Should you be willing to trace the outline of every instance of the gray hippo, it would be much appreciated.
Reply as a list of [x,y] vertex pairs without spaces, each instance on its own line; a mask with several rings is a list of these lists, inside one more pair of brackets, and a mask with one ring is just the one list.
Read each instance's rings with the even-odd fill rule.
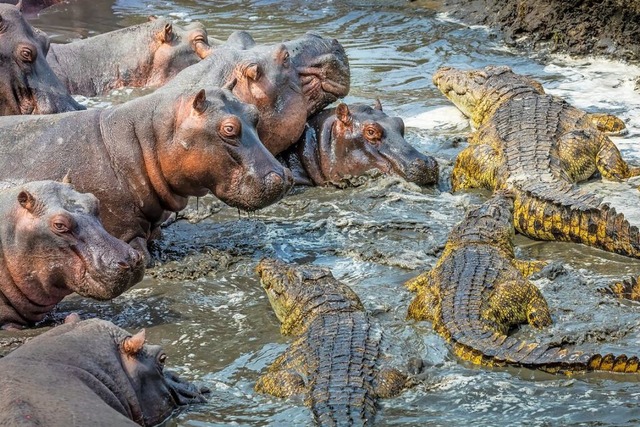
[[74,292],[86,297],[102,300],[114,298],[141,280],[144,273],[142,254],[124,242],[108,234],[103,227],[98,216],[98,201],[92,194],[82,194],[72,189],[70,185],[51,181],[28,183],[0,191],[0,318],[0,328],[22,328],[38,322],[59,302],[66,296]]
[[97,427],[154,426],[164,421],[180,406],[205,402],[206,388],[197,387],[165,369],[167,357],[160,346],[146,344],[144,330],[132,336],[126,331],[107,321],[93,319],[82,321],[70,321],[32,339],[0,360],[0,426]]
[[17,6],[22,12],[28,15],[33,15],[37,14],[41,10],[54,5],[60,3],[65,0],[0,0],[0,3],[8,4]]
[[66,85],[70,93],[87,96],[101,95],[122,87],[158,87],[163,85],[185,68],[196,63],[210,54],[211,50],[204,26],[196,21],[183,28],[164,19],[153,19],[152,21],[65,44],[51,44],[46,60],[60,80]]
[[345,178],[359,176],[372,169],[377,169],[386,174],[395,174],[419,185],[427,185],[437,183],[439,166],[433,157],[421,154],[404,139],[404,123],[400,117],[391,117],[383,112],[380,102],[376,101],[374,108],[361,104],[340,104],[335,108],[327,109],[311,118],[304,134],[298,143],[281,155],[282,162],[293,171],[295,184],[306,185],[315,185],[338,184]]
[[146,244],[170,210],[176,213],[185,207],[189,196],[203,196],[210,191],[225,203],[247,211],[256,210],[275,202],[284,196],[293,184],[291,172],[283,167],[261,144],[255,129],[258,117],[255,107],[239,102],[227,88],[212,88],[205,95],[205,89],[192,92],[172,91],[156,92],[107,110],[92,110],[45,116],[20,116],[9,119],[0,117],[0,180],[13,181],[69,178],[78,191],[93,193],[100,201],[100,215],[107,231],[138,249],[146,251]]
[[39,114],[48,114],[85,109],[73,99],[65,87],[58,79],[51,69],[46,60],[46,56],[49,45],[47,36],[27,23],[18,8],[12,5],[0,4],[0,115]]
[[[317,111],[339,97],[345,96],[349,88],[349,68],[344,51],[337,41],[328,41],[319,36],[306,36],[283,44],[271,45],[254,45],[248,33],[233,33],[228,42],[216,47],[208,58],[184,70],[164,87],[168,90],[177,87],[200,87],[212,84],[221,85],[236,81],[233,92],[241,101],[255,105],[259,112],[258,135],[271,154],[278,154],[296,142],[302,133],[310,111]],[[292,58],[289,49],[290,44],[297,56]],[[324,91],[331,91],[331,95],[325,95]],[[335,64],[342,64],[336,69]]]

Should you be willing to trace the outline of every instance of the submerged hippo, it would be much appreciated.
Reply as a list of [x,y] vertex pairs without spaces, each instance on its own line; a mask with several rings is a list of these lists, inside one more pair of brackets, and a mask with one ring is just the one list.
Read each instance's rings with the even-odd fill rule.
[[52,44],[46,58],[52,69],[72,94],[91,96],[101,95],[122,87],[161,87],[183,69],[198,62],[210,54],[211,49],[208,43],[207,34],[202,24],[195,22],[183,28],[161,18],[152,21],[66,44]]
[[51,181],[40,181],[13,187],[0,192],[0,328],[19,328],[30,326],[39,321],[59,302],[66,296],[74,292],[86,297],[102,300],[114,298],[141,280],[144,273],[142,254],[106,232],[98,217],[98,201],[92,194],[82,194],[72,189],[70,185]]
[[341,103],[335,108],[325,110],[310,119],[306,130],[300,141],[280,156],[285,164],[293,171],[295,184],[306,185],[324,185],[332,183],[336,184],[344,178],[362,175],[368,170],[377,169],[386,174],[395,174],[419,185],[427,185],[436,183],[438,178],[438,165],[434,158],[421,154],[404,139],[404,122],[398,117],[390,117],[382,111],[382,105],[377,101],[374,107],[361,104],[348,105]]
[[[208,58],[184,70],[165,87],[169,89],[179,87],[199,87],[203,85],[222,85],[234,80],[238,82],[232,91],[241,101],[255,105],[259,112],[258,133],[263,143],[271,153],[278,154],[297,141],[303,131],[309,112],[322,108],[330,101],[346,95],[348,90],[349,72],[348,64],[335,71],[327,69],[342,61],[346,61],[346,55],[339,57],[335,52],[341,49],[338,43],[328,42],[319,36],[307,36],[287,43],[268,46],[262,45],[253,45],[245,32],[231,35],[231,39],[241,41],[226,43],[217,47]],[[330,84],[312,84],[312,81],[325,81],[327,76],[338,81]],[[298,56],[293,61],[287,46],[293,45]],[[303,69],[307,84],[302,83],[298,68]],[[333,91],[330,96],[321,94],[326,90]]]
[[144,330],[132,336],[126,331],[107,321],[93,319],[63,324],[29,341],[0,360],[0,425],[8,427],[19,426],[47,426],[51,427],[84,426],[100,427],[149,426],[158,425],[166,419],[180,406],[204,402],[207,390],[180,379],[177,375],[165,369],[166,355],[160,346],[145,344]]
[[48,38],[45,34],[35,29],[25,21],[19,9],[12,5],[0,4],[0,115],[39,114],[48,114],[85,109],[73,99],[67,90],[54,74],[46,60],[46,55],[49,48]]
[[227,88],[214,88],[205,93],[205,89],[189,93],[170,91],[157,92],[106,110],[92,110],[48,116],[13,117],[11,121],[0,117],[0,145],[4,154],[0,157],[0,180],[60,179],[66,175],[79,191],[93,193],[100,201],[100,215],[108,232],[142,250],[146,250],[146,242],[169,211],[177,212],[185,207],[189,196],[203,196],[210,191],[227,204],[248,211],[260,209],[282,198],[293,184],[292,175],[261,144],[255,129],[258,117],[255,107],[239,102]]

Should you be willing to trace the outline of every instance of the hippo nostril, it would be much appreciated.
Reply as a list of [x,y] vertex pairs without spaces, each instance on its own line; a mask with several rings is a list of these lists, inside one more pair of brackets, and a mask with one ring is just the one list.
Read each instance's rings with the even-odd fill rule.
[[130,261],[131,265],[135,266],[139,266],[143,259],[142,255],[139,251],[135,250],[131,250],[130,253]]
[[423,158],[418,158],[411,162],[406,172],[406,179],[419,185],[426,185],[435,183],[438,179],[438,165],[434,158],[427,156]]
[[131,265],[128,263],[124,261],[118,261],[117,264],[118,267],[123,270],[127,270],[131,268]]

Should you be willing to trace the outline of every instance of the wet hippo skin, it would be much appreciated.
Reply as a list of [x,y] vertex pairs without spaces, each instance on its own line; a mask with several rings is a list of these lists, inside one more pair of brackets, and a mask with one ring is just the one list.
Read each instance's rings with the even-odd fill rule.
[[48,37],[25,21],[21,13],[16,7],[0,3],[0,115],[39,114],[48,114],[85,109],[73,99],[65,87],[54,74],[46,60],[46,55],[49,48]]
[[303,136],[298,143],[282,154],[281,158],[286,166],[291,168],[296,184],[305,185],[316,185],[337,184],[345,178],[359,176],[372,169],[376,169],[386,174],[398,175],[411,182],[421,185],[428,185],[436,183],[438,179],[438,164],[434,158],[420,153],[404,139],[404,122],[398,117],[391,117],[382,111],[382,105],[377,101],[373,107],[362,104],[340,104],[335,108],[327,109],[311,118]]
[[[179,73],[165,88],[169,89],[177,87],[197,87],[208,84],[223,85],[233,80],[237,81],[233,93],[242,101],[256,106],[259,112],[258,135],[271,154],[278,154],[296,142],[302,133],[308,116],[324,107],[339,97],[346,96],[349,88],[349,67],[344,51],[337,41],[324,39],[316,35],[308,35],[282,44],[270,45],[256,45],[248,33],[238,32],[231,35],[227,43],[215,47],[209,57]],[[291,55],[289,45],[295,56]]]
[[59,302],[67,295],[75,292],[83,296],[101,300],[106,300],[116,297],[142,279],[144,272],[143,255],[124,242],[107,233],[100,222],[98,215],[98,201],[92,194],[82,194],[72,189],[70,185],[51,181],[28,183],[0,191],[0,288],[0,328],[21,328],[32,325],[43,318]]
[[107,321],[93,319],[82,321],[73,321],[57,327],[33,339],[0,360],[0,425],[5,427],[28,426],[67,427],[71,426],[86,427],[153,426],[163,422],[179,406],[204,402],[207,390],[180,379],[176,374],[164,369],[167,357],[160,346],[145,344],[144,330],[132,336],[126,331]]
[[183,69],[198,62],[210,54],[211,50],[208,44],[207,34],[202,24],[195,22],[183,28],[164,19],[155,19],[150,22],[137,25],[66,44],[51,44],[46,59],[55,73],[72,94],[91,96],[101,95],[122,87],[161,87]]
[[100,215],[107,231],[141,250],[146,250],[147,241],[169,211],[179,211],[185,207],[189,196],[203,196],[210,191],[227,204],[248,211],[260,209],[282,198],[293,184],[292,175],[261,144],[255,129],[258,117],[255,107],[241,103],[226,89],[205,90],[156,92],[107,110],[91,110],[58,115],[0,118],[0,144],[4,153],[0,160],[0,180],[14,180],[61,179],[67,175],[77,190],[92,193],[100,200]]

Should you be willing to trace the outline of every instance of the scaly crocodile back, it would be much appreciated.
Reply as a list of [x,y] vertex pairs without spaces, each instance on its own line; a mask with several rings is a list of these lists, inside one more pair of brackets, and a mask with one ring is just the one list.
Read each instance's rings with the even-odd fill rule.
[[286,352],[285,365],[294,364],[303,359],[308,369],[309,388],[304,401],[311,409],[318,424],[324,426],[352,426],[367,425],[373,420],[376,410],[376,397],[373,391],[373,381],[380,352],[381,336],[380,330],[372,326],[366,314],[362,312],[323,314],[312,321],[305,333]]

